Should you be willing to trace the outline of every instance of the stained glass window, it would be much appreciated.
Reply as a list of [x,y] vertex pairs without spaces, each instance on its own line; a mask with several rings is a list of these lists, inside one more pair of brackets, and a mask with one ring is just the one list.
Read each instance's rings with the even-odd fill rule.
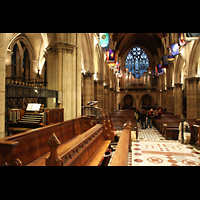
[[139,47],[136,47],[129,51],[129,52],[126,59],[125,66],[134,77],[138,79],[142,76],[144,72],[147,72],[147,68],[149,68],[149,62],[148,57],[146,53],[143,49]]

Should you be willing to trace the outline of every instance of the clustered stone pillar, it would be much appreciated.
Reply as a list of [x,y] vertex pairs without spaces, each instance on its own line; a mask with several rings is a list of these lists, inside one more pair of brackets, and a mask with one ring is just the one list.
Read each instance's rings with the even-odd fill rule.
[[173,87],[169,86],[171,87],[167,87],[167,95],[166,108],[168,113],[172,113],[173,115],[174,111],[174,100],[173,91]]
[[161,99],[162,103],[162,107],[165,108],[166,108],[166,90],[163,90],[162,93]]
[[180,83],[175,83],[174,86],[175,84],[174,91],[174,114],[177,115],[181,115],[182,113],[183,95],[182,97],[182,84]]
[[[64,108],[64,120],[68,120],[74,118],[80,117],[81,113],[81,75],[80,50],[81,52],[80,45],[80,36],[81,35],[77,34],[77,44],[70,44],[62,42],[58,42],[53,45],[52,48],[48,49],[45,56],[47,61],[47,79],[48,84],[47,88],[57,90],[59,91],[59,101],[58,103],[60,108]],[[54,105],[53,100],[49,99],[47,101],[48,107],[53,107]]]
[[5,62],[6,44],[6,34],[4,33],[0,33],[0,103],[1,101],[0,108],[0,119],[1,123],[0,130],[0,138],[6,137],[5,136],[5,78],[6,74]]
[[109,113],[110,109],[110,90],[109,85],[105,85],[107,86],[104,86],[104,111],[105,115],[107,113]]
[[97,95],[98,107],[102,109],[103,111],[104,109],[104,88],[103,81],[97,81]]
[[115,93],[113,88],[110,88],[110,111],[114,111],[115,109]]
[[93,74],[87,74],[85,75],[84,76],[84,100],[83,105],[86,106],[87,106],[87,103],[91,101],[94,101],[94,81]]
[[187,78],[186,81],[186,86],[187,104],[187,118],[190,119],[199,119],[200,117],[200,84],[200,78],[196,77],[192,77],[194,78]]

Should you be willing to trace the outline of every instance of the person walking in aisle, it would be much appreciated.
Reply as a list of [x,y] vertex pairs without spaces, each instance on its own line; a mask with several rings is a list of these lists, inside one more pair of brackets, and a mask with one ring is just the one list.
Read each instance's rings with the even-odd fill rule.
[[148,124],[151,129],[152,127],[152,121],[154,117],[153,109],[151,109],[148,114],[147,128],[148,128]]
[[142,129],[146,129],[147,128],[146,125],[146,119],[147,115],[145,111],[143,109],[140,116],[141,116],[141,123]]

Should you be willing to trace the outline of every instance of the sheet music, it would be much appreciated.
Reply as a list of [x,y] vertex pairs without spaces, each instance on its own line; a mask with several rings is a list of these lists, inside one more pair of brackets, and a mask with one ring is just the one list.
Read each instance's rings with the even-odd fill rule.
[[39,111],[40,109],[41,104],[35,103],[29,103],[26,110],[29,111]]

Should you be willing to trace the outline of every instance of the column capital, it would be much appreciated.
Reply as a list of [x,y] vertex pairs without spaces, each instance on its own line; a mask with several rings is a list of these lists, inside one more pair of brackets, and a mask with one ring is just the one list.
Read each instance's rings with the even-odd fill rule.
[[74,49],[75,48],[78,46],[73,44],[67,43],[58,42],[54,44],[52,48],[54,52],[55,50],[57,52],[65,50],[68,52],[66,53],[72,53]]
[[174,86],[178,87],[182,87],[183,84],[181,83],[174,83]]
[[199,81],[200,79],[200,77],[192,77],[184,79],[189,82]]
[[167,90],[173,90],[174,87],[170,86],[169,87],[168,85]]

